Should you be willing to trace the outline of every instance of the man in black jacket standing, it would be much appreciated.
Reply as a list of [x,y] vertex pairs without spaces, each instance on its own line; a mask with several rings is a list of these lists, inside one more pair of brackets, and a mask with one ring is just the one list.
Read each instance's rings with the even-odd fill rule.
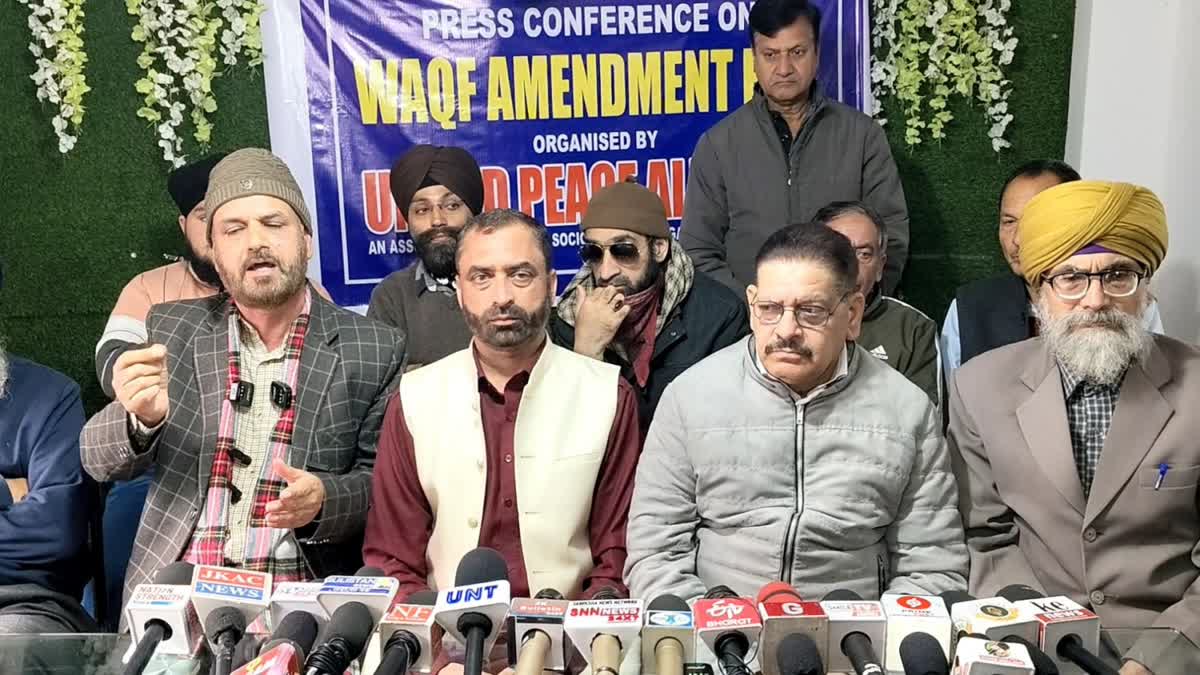
[[583,266],[565,291],[549,327],[554,343],[597,359],[622,366],[622,374],[638,393],[641,428],[647,430],[661,393],[674,378],[700,360],[740,339],[750,331],[745,303],[729,289],[695,269],[687,253],[672,239],[663,202],[655,193],[636,183],[622,182],[607,186],[592,196],[581,224],[584,243],[580,250]]

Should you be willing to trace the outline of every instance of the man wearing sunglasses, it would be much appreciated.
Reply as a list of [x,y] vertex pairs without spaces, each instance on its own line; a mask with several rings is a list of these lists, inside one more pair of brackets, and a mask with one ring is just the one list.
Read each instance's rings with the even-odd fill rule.
[[584,355],[621,366],[623,376],[638,394],[641,429],[647,429],[663,390],[676,376],[707,356],[741,339],[749,330],[746,307],[732,291],[694,269],[690,257],[672,239],[663,202],[654,192],[634,182],[619,182],[603,188],[591,198],[580,226],[585,242],[579,251],[583,266],[565,291],[549,330],[555,343]]
[[[1045,189],[1029,202],[1018,225],[1023,277],[1036,292],[1041,336],[984,353],[962,366],[950,386],[950,444],[961,491],[961,506],[971,557],[971,593],[986,596],[1009,584],[1026,584],[1052,595],[1066,595],[1097,613],[1105,626],[1173,627],[1200,642],[1200,517],[1196,497],[1200,471],[1200,349],[1148,331],[1141,321],[1149,303],[1148,280],[1164,260],[1168,239],[1164,208],[1151,190],[1123,183],[1076,181]],[[1134,663],[1124,672],[1141,672]]]
[[782,579],[807,598],[845,587],[871,599],[885,592],[933,594],[966,587],[967,554],[957,506],[957,492],[942,432],[941,416],[929,398],[895,370],[855,344],[865,300],[857,288],[857,262],[851,243],[841,234],[818,224],[790,225],[770,236],[757,256],[755,283],[746,290],[753,334],[696,365],[668,386],[649,431],[637,473],[629,518],[627,578],[633,597],[655,597],[668,592],[690,600],[718,583],[751,597],[765,582]]
[[472,338],[455,296],[455,257],[458,235],[471,217],[483,209],[484,191],[480,169],[475,159],[464,149],[450,146],[416,145],[397,160],[390,173],[390,187],[396,206],[405,218],[417,259],[412,264],[387,276],[373,291],[366,315],[400,329],[406,336],[410,369],[433,362],[465,347]]

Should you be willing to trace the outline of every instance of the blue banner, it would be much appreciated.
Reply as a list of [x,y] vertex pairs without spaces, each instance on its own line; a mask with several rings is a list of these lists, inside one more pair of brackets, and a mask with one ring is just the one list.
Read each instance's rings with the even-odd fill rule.
[[[751,2],[558,1],[554,3],[509,1],[360,3],[334,0],[301,0],[311,142],[322,283],[340,305],[364,305],[380,279],[415,260],[411,238],[389,192],[389,167],[417,142],[461,146],[472,152],[483,169],[487,208],[512,207],[533,215],[551,228],[561,289],[579,266],[579,218],[593,190],[630,175],[660,194],[675,229],[682,214],[689,159],[700,134],[751,97],[755,80],[747,26]],[[826,93],[861,109],[869,109],[867,0],[827,0],[817,3],[823,10],[819,82]]]

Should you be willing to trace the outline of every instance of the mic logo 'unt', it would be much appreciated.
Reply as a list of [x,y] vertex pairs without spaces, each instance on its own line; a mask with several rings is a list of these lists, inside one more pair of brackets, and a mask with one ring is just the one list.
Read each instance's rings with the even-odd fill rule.
[[498,587],[499,586],[493,584],[488,586],[453,589],[447,592],[446,599],[446,604],[457,604],[467,602],[487,600],[492,600]]

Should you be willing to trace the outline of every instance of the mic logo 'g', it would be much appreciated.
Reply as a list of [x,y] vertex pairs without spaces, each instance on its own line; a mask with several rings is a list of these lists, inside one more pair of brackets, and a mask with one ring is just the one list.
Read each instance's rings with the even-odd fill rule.
[[727,619],[731,619],[735,618],[743,612],[744,608],[741,603],[729,603],[722,599],[714,603],[709,609],[710,616]]

